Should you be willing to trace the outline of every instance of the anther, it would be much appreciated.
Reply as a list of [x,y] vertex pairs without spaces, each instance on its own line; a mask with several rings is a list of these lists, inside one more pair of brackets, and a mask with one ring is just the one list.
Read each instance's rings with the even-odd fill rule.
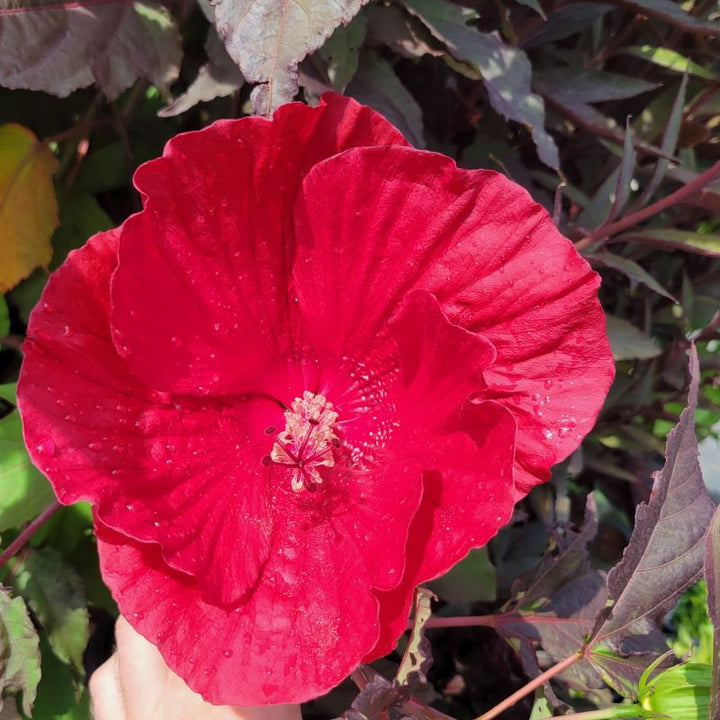
[[296,398],[285,412],[285,429],[277,434],[275,426],[266,427],[265,434],[274,436],[275,442],[269,455],[262,459],[263,465],[268,466],[272,464],[283,467],[291,472],[290,485],[293,492],[299,493],[305,490],[314,493],[323,482],[323,477],[320,472],[321,467],[331,468],[335,465],[333,449],[342,446],[335,433],[335,422],[338,416],[324,396],[306,391],[301,398]]

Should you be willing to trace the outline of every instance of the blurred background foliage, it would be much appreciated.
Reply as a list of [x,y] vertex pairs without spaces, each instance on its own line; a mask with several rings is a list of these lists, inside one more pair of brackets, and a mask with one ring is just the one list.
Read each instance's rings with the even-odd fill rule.
[[[267,49],[256,37],[275,32],[285,4],[272,0],[246,3],[260,12],[239,22],[241,1],[151,3],[116,0],[89,5],[0,0],[0,358],[0,531],[3,546],[2,597],[3,688],[18,695],[18,713],[40,719],[89,717],[84,677],[110,652],[115,606],[99,576],[89,507],[81,505],[56,510],[47,481],[27,460],[14,394],[27,320],[51,271],[94,233],[112,227],[141,207],[130,180],[137,165],[161,154],[164,143],[176,133],[203,127],[216,119],[265,112],[292,97],[315,104],[328,89],[345,93],[385,114],[415,146],[449,155],[465,168],[493,168],[523,185],[602,276],[601,296],[617,366],[617,378],[596,427],[580,449],[518,507],[512,523],[433,586],[439,616],[494,615],[516,606],[518,583],[547,558],[562,555],[563,542],[582,525],[588,494],[594,498],[596,532],[583,546],[589,568],[603,572],[618,563],[633,530],[636,505],[649,499],[653,473],[663,467],[666,437],[685,406],[689,344],[694,340],[701,358],[696,419],[705,484],[720,499],[720,15],[716,0],[577,0],[410,0],[337,3],[340,15],[318,0],[298,0],[311,32],[293,15],[284,18],[285,50]],[[474,627],[438,628],[430,633],[435,664],[417,697],[460,719],[477,716],[526,682],[531,669],[516,640],[489,621]],[[703,584],[693,585],[658,627],[670,648],[697,663],[712,664],[713,629]],[[577,710],[604,707],[620,699],[617,689],[584,687],[566,678],[555,697],[537,699],[534,717],[571,705]],[[306,708],[307,717],[335,717],[348,708],[357,691],[350,682]],[[533,698],[509,710],[506,717],[529,718]],[[399,654],[379,663],[378,670],[394,674]],[[541,642],[535,649],[541,667],[553,661]],[[78,8],[96,23],[78,26]],[[277,78],[267,72],[267,58],[277,61]],[[59,39],[63,26],[76,29]],[[268,95],[268,79],[279,89]]]

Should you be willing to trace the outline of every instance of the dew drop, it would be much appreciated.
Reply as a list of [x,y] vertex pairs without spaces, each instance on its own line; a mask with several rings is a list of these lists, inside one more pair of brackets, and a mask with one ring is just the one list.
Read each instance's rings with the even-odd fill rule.
[[143,619],[145,617],[143,612],[137,611],[133,613],[133,617],[134,619],[139,621]]
[[233,656],[233,651],[229,649],[227,649],[223,651],[223,653],[224,657],[229,659],[230,658]]
[[102,443],[95,441],[91,442],[90,442],[88,446],[90,450],[96,451],[96,452],[101,450],[102,448]]
[[57,448],[53,440],[49,439],[43,443],[38,445],[36,449],[37,449],[38,454],[48,457],[51,457],[55,455],[57,451]]
[[553,383],[552,379],[549,379],[549,378],[544,381],[544,386],[546,389],[550,389],[552,387]]

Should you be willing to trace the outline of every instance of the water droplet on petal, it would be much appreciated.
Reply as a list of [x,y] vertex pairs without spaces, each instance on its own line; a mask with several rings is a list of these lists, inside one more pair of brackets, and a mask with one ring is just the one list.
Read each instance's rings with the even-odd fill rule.
[[229,649],[225,649],[223,653],[224,657],[229,659],[230,658],[233,656],[233,651]]
[[57,451],[57,448],[53,440],[49,439],[43,443],[38,445],[36,449],[37,449],[38,454],[48,457],[51,457],[55,455]]

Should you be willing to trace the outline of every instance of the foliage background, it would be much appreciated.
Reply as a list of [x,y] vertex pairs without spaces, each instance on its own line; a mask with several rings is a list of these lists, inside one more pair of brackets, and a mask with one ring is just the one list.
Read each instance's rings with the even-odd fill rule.
[[[435,617],[485,617],[469,626],[428,630],[434,664],[416,697],[459,719],[477,716],[524,684],[529,674],[556,661],[557,638],[542,634],[536,617],[579,618],[588,630],[597,611],[579,597],[620,560],[633,530],[636,506],[649,499],[653,473],[663,466],[665,441],[685,405],[689,345],[694,340],[701,358],[696,419],[706,483],[717,499],[720,485],[719,423],[720,271],[720,14],[716,0],[614,0],[607,2],[552,0],[399,0],[395,2],[242,0],[143,2],[124,0],[78,3],[0,0],[0,384],[0,525],[3,553],[0,637],[2,687],[18,696],[19,712],[35,718],[88,718],[85,676],[110,652],[115,606],[100,579],[88,507],[55,509],[48,484],[26,457],[14,396],[24,330],[49,273],[92,234],[120,223],[140,206],[130,178],[138,164],[160,154],[167,138],[222,118],[269,111],[294,97],[314,104],[327,89],[342,92],[384,113],[414,145],[451,156],[463,167],[497,169],[526,188],[603,277],[601,295],[617,365],[617,379],[596,428],[580,449],[520,505],[510,526],[435,584]],[[693,584],[674,613],[653,618],[656,628],[680,655],[692,652],[699,662],[712,663],[713,630],[697,566],[673,586],[677,593]],[[562,676],[554,694],[536,696],[535,718],[556,709],[606,707],[637,690],[637,678],[609,686],[583,673]],[[358,690],[350,682],[305,708],[307,717],[336,717],[349,707]],[[538,568],[559,567],[557,582],[531,604],[521,602]],[[528,718],[533,697],[508,710],[507,717]],[[377,665],[389,678],[398,670],[400,652]],[[570,607],[560,602],[572,582],[578,582]],[[524,617],[525,631],[496,619]],[[717,590],[717,568],[708,566],[708,584]],[[567,547],[578,547],[577,568],[568,561]],[[682,469],[700,483],[695,466]]]

